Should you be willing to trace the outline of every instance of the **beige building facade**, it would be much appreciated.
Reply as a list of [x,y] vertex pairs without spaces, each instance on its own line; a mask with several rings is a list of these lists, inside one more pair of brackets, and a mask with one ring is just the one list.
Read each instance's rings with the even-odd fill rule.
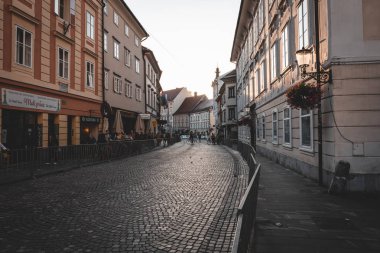
[[[123,0],[105,0],[104,19],[104,75],[105,101],[112,107],[112,112],[109,118],[109,132],[122,131],[127,134],[135,131],[136,121],[140,121],[140,114],[145,114],[145,86],[144,63],[143,52],[141,42],[148,37],[148,34],[129,8]],[[116,129],[114,126],[119,124],[115,120],[121,119],[116,115],[120,113],[122,123],[122,129]],[[140,127],[137,131],[143,131]]]
[[148,124],[147,132],[153,134],[157,134],[159,131],[160,109],[160,96],[162,89],[160,84],[160,80],[162,73],[157,60],[154,55],[153,51],[143,46],[144,61],[145,71],[145,91],[146,113],[150,115],[150,118]]
[[102,99],[102,12],[102,1],[95,0],[81,1],[70,0],[42,1],[19,1],[5,0],[0,2],[0,84],[1,94],[0,113],[1,117],[0,128],[1,142],[12,149],[35,147],[43,147],[59,145],[63,146],[83,143],[92,135],[97,136],[100,120],[100,107]]
[[[354,179],[348,182],[348,189],[352,191],[380,191],[380,102],[380,39],[379,18],[375,10],[380,10],[380,2],[375,0],[351,0],[319,1],[319,20],[320,30],[315,32],[314,19],[315,1],[307,0],[286,1],[282,0],[243,1],[237,25],[231,58],[237,64],[237,92],[239,119],[249,116],[252,121],[252,127],[239,125],[239,137],[241,141],[255,142],[257,151],[313,179],[318,179],[318,130],[317,109],[303,110],[291,108],[286,102],[285,92],[290,87],[300,82],[316,83],[314,79],[303,80],[295,56],[296,51],[303,48],[311,49],[314,53],[307,71],[315,71],[315,33],[319,32],[320,57],[323,68],[330,73],[330,81],[322,86],[322,154],[323,184],[328,185],[339,160],[349,161]],[[249,112],[254,107],[254,113]]]

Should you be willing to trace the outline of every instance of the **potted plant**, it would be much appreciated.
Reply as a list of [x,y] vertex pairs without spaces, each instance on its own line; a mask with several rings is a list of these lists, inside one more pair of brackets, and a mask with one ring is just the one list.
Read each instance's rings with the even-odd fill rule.
[[318,103],[320,99],[320,93],[317,85],[310,84],[303,82],[296,84],[289,88],[286,92],[287,102],[292,108],[303,109],[311,109],[315,108]]

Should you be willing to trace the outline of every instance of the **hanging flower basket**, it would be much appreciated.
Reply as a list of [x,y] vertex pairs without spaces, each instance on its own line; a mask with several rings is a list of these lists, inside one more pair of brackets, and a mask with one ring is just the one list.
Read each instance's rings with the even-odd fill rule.
[[303,109],[312,109],[316,107],[319,101],[320,97],[317,85],[313,85],[302,82],[303,83],[296,84],[288,89],[286,93],[287,101],[287,102],[292,108]]
[[251,124],[251,119],[248,117],[244,118],[242,118],[239,122],[238,120],[238,125],[246,125],[250,126]]

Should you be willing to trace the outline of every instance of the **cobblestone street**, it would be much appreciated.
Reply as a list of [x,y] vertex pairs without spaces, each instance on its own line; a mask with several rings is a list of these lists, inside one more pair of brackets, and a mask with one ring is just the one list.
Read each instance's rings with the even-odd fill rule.
[[248,167],[237,151],[216,145],[178,143],[169,147],[138,156],[70,171],[6,186],[0,187],[0,252],[178,252],[230,252],[235,229],[237,207],[244,190],[247,185]]

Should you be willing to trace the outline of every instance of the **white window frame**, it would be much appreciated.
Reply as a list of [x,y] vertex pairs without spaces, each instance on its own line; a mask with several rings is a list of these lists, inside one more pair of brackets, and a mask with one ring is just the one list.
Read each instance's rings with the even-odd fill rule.
[[119,26],[119,17],[118,13],[114,10],[113,21],[116,26]]
[[[300,150],[308,151],[309,152],[313,152],[313,142],[314,144],[313,135],[313,110],[308,110],[308,114],[302,114],[302,109],[299,110],[300,116],[299,118],[300,122],[300,142],[299,144]],[[310,146],[303,145],[302,125],[302,119],[307,117],[310,117]]]
[[284,71],[289,65],[289,32],[288,23],[284,28],[282,32],[281,40],[282,50],[282,71]]
[[122,93],[122,81],[120,76],[118,76],[114,75],[113,81],[114,91],[115,93],[120,94]]
[[[70,57],[69,50],[62,48],[63,47],[58,47],[58,52],[57,50],[58,56],[58,75],[60,78],[68,80],[69,78],[69,71],[70,73],[69,67]],[[60,51],[62,51],[63,55],[64,58],[62,60],[60,57]],[[62,63],[62,74],[61,76],[60,69]],[[67,59],[65,59],[65,52],[67,55]],[[67,70],[65,72],[65,66]]]
[[116,58],[118,61],[120,58],[120,43],[116,40],[114,40],[113,54],[114,58]]
[[[86,87],[89,88],[94,88],[94,84],[95,80],[94,81],[95,75],[95,66],[93,62],[87,61],[86,62]],[[90,66],[90,70],[89,68]]]
[[[27,67],[32,68],[33,56],[33,52],[32,48],[33,42],[33,34],[29,31],[19,26],[16,26],[16,36],[15,40],[16,42],[15,59],[17,64]],[[23,41],[21,42],[20,43],[17,39],[18,28],[19,29],[22,31],[23,35]],[[27,45],[26,42],[25,38],[27,33],[30,34],[30,45]],[[30,55],[30,62],[28,65],[26,62],[27,51],[29,51]],[[22,55],[23,62],[19,62],[18,59],[18,55],[21,53]],[[19,51],[19,46],[23,47],[22,48],[22,52],[20,52]]]
[[86,12],[86,36],[91,39],[94,40],[95,28],[95,19],[91,12],[87,11]]
[[108,49],[108,32],[106,31],[104,31],[104,49],[107,53]]
[[124,31],[126,36],[129,37],[129,27],[127,23],[125,23]]
[[259,96],[260,94],[260,70],[258,69],[257,68],[255,72],[254,83],[254,87],[255,97]]
[[136,99],[137,101],[141,101],[141,87],[140,87],[136,85],[136,89],[135,87],[136,91]]
[[261,122],[259,117],[257,117],[256,120],[256,140],[260,140],[261,138],[261,133],[260,128],[261,130],[261,125],[260,121]]
[[135,44],[138,48],[140,44],[140,39],[136,36],[138,35],[135,35]]
[[110,71],[106,70],[104,72],[104,85],[106,90],[110,89],[109,88],[109,72]]
[[125,93],[126,91],[126,96],[130,98],[134,97],[133,96],[133,88],[132,83],[127,80],[126,81],[126,89]]
[[308,0],[304,0],[299,4],[297,12],[298,18],[298,49],[306,48],[308,47],[310,42],[309,39],[310,30],[309,21],[309,19]]
[[131,66],[131,53],[129,49],[125,48],[124,49],[125,53],[124,55],[125,59],[124,64],[129,67]]
[[136,73],[140,73],[140,61],[136,56],[135,58],[135,69]]
[[277,108],[275,108],[272,112],[272,143],[274,144],[278,144],[279,135],[278,132],[279,127],[278,125],[279,119],[278,121],[279,116]]
[[266,88],[266,70],[265,59],[260,65],[260,79],[259,77],[260,85],[260,89],[259,93],[263,92]]
[[104,12],[107,16],[108,14],[108,0],[104,0]]
[[[283,146],[285,146],[291,148],[292,146],[292,111],[291,107],[287,106],[284,108],[283,115]],[[288,122],[289,122],[289,142],[286,142],[285,135],[286,127],[285,123]],[[289,114],[287,118],[285,115],[285,110],[289,110]]]
[[274,43],[271,48],[270,50],[270,54],[271,62],[270,60],[271,72],[271,82],[275,81],[277,78],[277,43]]

